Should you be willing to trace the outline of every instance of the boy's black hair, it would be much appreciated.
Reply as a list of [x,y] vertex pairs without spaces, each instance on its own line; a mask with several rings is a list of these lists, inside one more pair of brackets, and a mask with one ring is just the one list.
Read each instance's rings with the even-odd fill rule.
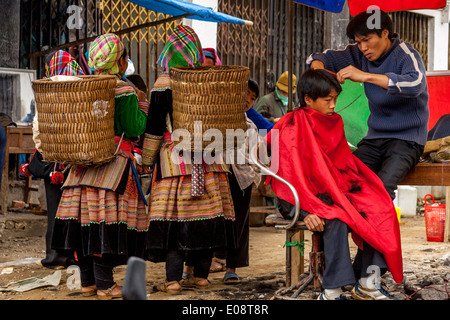
[[329,72],[325,70],[321,69],[309,69],[303,73],[298,82],[297,93],[299,99],[300,107],[306,107],[306,105],[304,97],[307,95],[315,101],[318,98],[322,97],[327,97],[330,93],[332,89],[335,89],[338,94],[342,91],[342,87],[334,76]]
[[252,78],[251,77],[248,81],[248,85],[249,89],[255,93],[257,99],[259,96],[259,86],[257,82],[257,81]]
[[376,33],[380,38],[383,30],[389,30],[389,35],[388,37],[391,41],[394,36],[393,27],[393,23],[391,19],[387,13],[381,10],[376,9],[376,12],[363,12],[359,14],[352,18],[347,26],[346,33],[347,37],[352,40],[355,40],[355,36],[366,36],[370,34]]

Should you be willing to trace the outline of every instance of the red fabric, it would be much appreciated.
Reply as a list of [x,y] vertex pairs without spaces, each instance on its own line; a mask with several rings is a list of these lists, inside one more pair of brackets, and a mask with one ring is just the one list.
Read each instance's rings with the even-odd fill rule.
[[[352,237],[358,247],[362,249],[362,239],[384,255],[389,269],[395,281],[399,283],[403,280],[402,259],[399,225],[394,205],[383,184],[377,175],[352,154],[345,138],[343,122],[341,116],[337,114],[329,116],[308,108],[300,108],[283,117],[266,136],[267,144],[274,143],[279,145],[279,157],[272,155],[271,168],[279,168],[275,173],[292,184],[297,191],[302,209],[326,219],[339,219],[348,225],[352,231]],[[277,196],[295,205],[293,194],[286,185],[268,176],[268,180]],[[327,204],[317,197],[332,199],[332,204]]]
[[121,136],[115,136],[115,140],[116,148],[118,145],[120,141],[120,152],[124,152],[131,157],[132,160],[134,160],[133,152],[134,148],[134,143],[129,140],[130,139],[123,138],[121,142]]
[[427,72],[427,78],[429,98],[429,110],[430,114],[428,124],[428,129],[431,130],[442,115],[446,114],[450,114],[450,93],[448,89],[450,86],[450,71],[433,71],[431,72]]
[[351,15],[354,16],[362,12],[367,10],[370,5],[374,5],[378,6],[381,10],[386,11],[398,11],[420,9],[436,9],[445,7],[446,3],[446,0],[413,0],[415,1],[407,0],[388,0],[390,1],[382,0],[349,0],[348,3]]

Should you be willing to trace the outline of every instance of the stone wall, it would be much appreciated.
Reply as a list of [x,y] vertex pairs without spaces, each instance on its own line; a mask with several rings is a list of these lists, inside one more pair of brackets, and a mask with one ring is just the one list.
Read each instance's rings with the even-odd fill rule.
[[1,23],[0,42],[0,67],[11,68],[19,68],[20,42],[20,0],[2,0],[0,3],[0,19]]

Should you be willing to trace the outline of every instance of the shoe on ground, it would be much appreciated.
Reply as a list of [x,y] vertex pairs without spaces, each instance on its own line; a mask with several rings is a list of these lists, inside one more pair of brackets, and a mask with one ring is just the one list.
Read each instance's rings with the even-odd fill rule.
[[347,298],[342,294],[338,296],[340,297],[334,298],[334,299],[326,295],[325,290],[323,291],[322,292],[317,299],[318,300],[347,300]]
[[180,285],[183,287],[195,287],[196,285],[194,279],[193,274],[187,271],[183,271],[182,278],[181,282],[180,280]]
[[354,299],[361,300],[399,300],[392,296],[384,289],[380,287],[381,288],[366,288],[362,286],[361,285],[359,281],[358,281],[354,287],[351,292],[351,294]]
[[227,271],[224,276],[223,280],[224,284],[235,284],[240,283],[240,279],[238,275],[235,272]]

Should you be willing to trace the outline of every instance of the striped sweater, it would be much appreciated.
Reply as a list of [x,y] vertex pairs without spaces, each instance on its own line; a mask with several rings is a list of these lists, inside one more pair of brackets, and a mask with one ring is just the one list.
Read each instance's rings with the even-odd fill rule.
[[385,74],[389,79],[389,85],[387,90],[374,84],[364,83],[365,93],[369,102],[370,115],[368,119],[368,133],[364,139],[393,138],[415,142],[425,146],[427,138],[429,113],[428,104],[428,91],[424,64],[420,55],[411,45],[395,37],[389,50],[376,61],[367,60],[356,44],[351,44],[342,50],[327,50],[322,53],[314,53],[309,56],[306,62],[308,67],[314,59],[324,63],[325,68],[334,72],[351,65],[365,72],[376,74]]

